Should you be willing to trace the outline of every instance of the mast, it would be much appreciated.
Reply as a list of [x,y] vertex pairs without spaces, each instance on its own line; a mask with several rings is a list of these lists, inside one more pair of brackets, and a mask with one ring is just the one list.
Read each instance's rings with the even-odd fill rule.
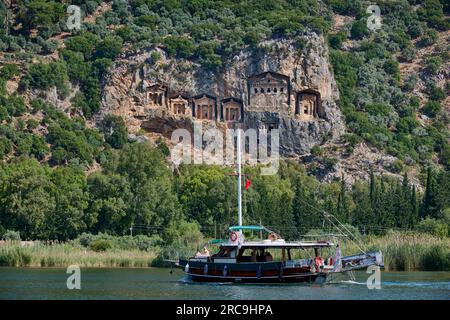
[[237,131],[237,161],[238,181],[237,185],[238,191],[238,226],[242,226],[242,200],[241,179],[241,131],[239,128]]

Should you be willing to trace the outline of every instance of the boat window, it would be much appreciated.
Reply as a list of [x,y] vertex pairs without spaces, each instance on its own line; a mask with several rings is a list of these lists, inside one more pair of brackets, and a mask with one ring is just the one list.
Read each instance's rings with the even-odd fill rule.
[[273,261],[273,258],[271,254],[269,253],[271,252],[266,251],[264,255],[265,257],[265,261],[268,262]]
[[257,262],[265,262],[264,249],[259,249],[256,257]]

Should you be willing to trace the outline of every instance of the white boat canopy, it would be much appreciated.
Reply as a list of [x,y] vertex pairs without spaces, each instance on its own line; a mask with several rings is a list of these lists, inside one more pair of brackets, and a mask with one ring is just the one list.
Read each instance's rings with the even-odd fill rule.
[[229,248],[233,247],[234,248],[238,247],[241,248],[318,248],[331,247],[336,245],[332,242],[326,241],[312,241],[302,242],[304,241],[286,242],[281,239],[273,241],[269,240],[257,241],[246,241],[243,243],[222,243],[221,246]]

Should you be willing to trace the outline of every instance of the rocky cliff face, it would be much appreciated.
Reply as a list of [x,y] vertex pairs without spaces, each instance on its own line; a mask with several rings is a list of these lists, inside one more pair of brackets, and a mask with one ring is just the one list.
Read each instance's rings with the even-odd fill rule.
[[[132,54],[128,53],[118,59],[105,80],[102,99],[103,107],[97,121],[108,112],[123,116],[132,134],[140,129],[170,137],[171,132],[177,128],[192,128],[192,120],[201,117],[198,110],[195,116],[192,111],[175,115],[168,101],[172,97],[181,95],[186,98],[190,106],[187,110],[196,109],[192,98],[201,94],[205,94],[215,99],[215,116],[208,121],[208,127],[215,126],[223,128],[239,126],[245,128],[265,128],[269,125],[280,129],[280,151],[283,156],[293,156],[308,153],[312,146],[319,144],[330,138],[337,138],[345,129],[343,120],[335,102],[338,97],[338,92],[335,81],[329,67],[327,48],[322,37],[312,32],[305,32],[301,42],[294,42],[290,40],[272,40],[261,43],[257,49],[244,49],[230,59],[221,72],[213,72],[190,61],[169,58],[161,48],[156,47]],[[263,96],[254,94],[258,89],[250,82],[253,76],[267,72],[272,72],[282,78],[280,84],[285,80],[286,90],[274,88],[270,93],[264,92]],[[222,99],[233,98],[242,104],[243,117],[238,121],[227,121],[222,105]],[[303,110],[301,92],[313,92],[317,97],[317,103],[311,107],[310,114]],[[157,84],[161,86],[163,97],[153,105],[149,104],[149,88],[154,88]],[[260,77],[257,81],[267,81]]]

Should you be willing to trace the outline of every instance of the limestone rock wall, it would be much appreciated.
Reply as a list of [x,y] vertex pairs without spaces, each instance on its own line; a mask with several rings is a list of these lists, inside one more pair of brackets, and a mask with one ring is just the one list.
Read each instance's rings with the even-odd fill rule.
[[[291,40],[272,40],[261,43],[257,49],[244,49],[229,59],[222,72],[212,72],[193,62],[184,60],[170,59],[161,48],[155,47],[139,52],[126,54],[117,60],[104,80],[102,94],[102,109],[96,120],[100,120],[107,112],[122,116],[132,133],[142,128],[149,132],[159,133],[169,137],[171,132],[178,127],[189,128],[192,124],[192,114],[182,115],[171,115],[169,104],[165,103],[158,107],[149,104],[146,88],[156,85],[163,85],[166,89],[166,100],[173,96],[182,95],[186,97],[193,97],[205,94],[217,98],[217,119],[212,121],[218,128],[226,128],[221,117],[221,100],[234,97],[243,103],[243,120],[236,125],[246,128],[263,128],[269,125],[280,129],[280,143],[282,156],[293,156],[308,153],[312,146],[319,144],[330,138],[336,138],[346,130],[341,114],[335,102],[338,97],[338,90],[329,66],[327,47],[322,37],[308,30],[302,37],[304,41],[302,46]],[[269,71],[284,76],[289,84],[289,90],[279,91],[283,84],[279,81],[274,87],[278,92],[270,92],[271,96],[255,95],[250,82],[252,77]],[[299,91],[312,90],[320,97],[320,109],[315,115],[301,116],[298,106]]]

